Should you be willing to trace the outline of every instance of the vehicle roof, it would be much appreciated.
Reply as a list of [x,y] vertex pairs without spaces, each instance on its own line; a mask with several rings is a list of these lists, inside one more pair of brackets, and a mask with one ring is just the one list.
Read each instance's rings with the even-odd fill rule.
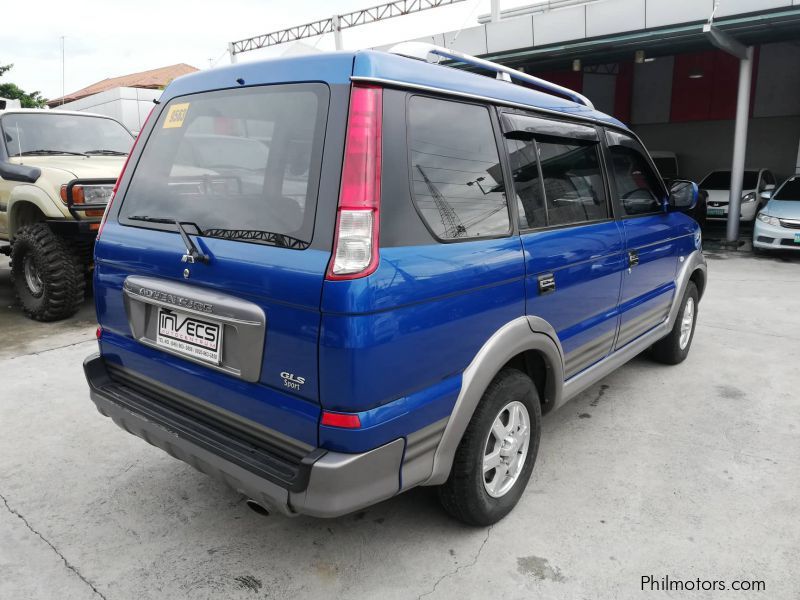
[[583,105],[520,85],[510,83],[461,69],[436,64],[376,50],[361,50],[353,52],[334,52],[247,62],[194,73],[176,78],[165,90],[161,100],[166,102],[178,96],[240,85],[255,85],[304,81],[323,81],[330,84],[348,84],[352,79],[374,80],[399,86],[434,90],[493,101],[503,104],[516,105],[590,119],[624,127],[617,119]]
[[26,114],[33,114],[37,113],[46,114],[61,114],[79,116],[84,116],[97,117],[115,120],[114,118],[109,116],[95,113],[78,111],[71,111],[56,109],[17,108],[0,110],[0,116],[8,114],[13,114],[17,113]]

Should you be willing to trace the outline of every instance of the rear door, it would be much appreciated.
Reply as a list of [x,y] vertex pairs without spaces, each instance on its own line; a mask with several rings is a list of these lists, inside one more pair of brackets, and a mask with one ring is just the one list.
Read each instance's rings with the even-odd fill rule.
[[624,275],[620,300],[620,329],[615,348],[620,348],[667,319],[675,289],[675,280],[679,250],[679,232],[685,217],[679,213],[664,212],[668,194],[662,181],[653,167],[642,145],[633,137],[622,132],[607,130],[608,160],[615,200],[620,213],[626,247],[627,270]]
[[[110,219],[97,245],[97,296],[99,320],[104,329],[102,353],[120,366],[310,445],[316,445],[318,416],[317,353],[320,296],[330,249],[332,227],[315,230],[315,218],[323,203],[334,207],[341,161],[341,136],[325,136],[330,110],[346,110],[346,89],[333,107],[331,88],[319,82],[203,92],[173,99],[161,111],[150,132],[121,201],[117,219]],[[189,240],[188,244],[174,221],[179,220]],[[333,190],[318,202],[319,189]],[[200,256],[189,257],[192,243]]]
[[526,263],[526,314],[543,318],[555,328],[565,355],[565,370],[567,379],[599,361],[611,352],[617,329],[617,306],[624,262],[622,233],[612,213],[602,169],[600,140],[594,127],[520,114],[505,113],[502,119],[517,201],[520,231]]

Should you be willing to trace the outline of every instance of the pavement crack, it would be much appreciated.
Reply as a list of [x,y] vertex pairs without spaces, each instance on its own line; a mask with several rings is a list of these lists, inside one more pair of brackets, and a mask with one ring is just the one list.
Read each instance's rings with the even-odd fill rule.
[[487,528],[486,535],[472,561],[467,564],[458,566],[457,568],[443,575],[437,579],[430,591],[424,593],[418,596],[416,600],[420,600],[425,597],[432,595],[442,581],[456,575],[461,571],[472,567],[477,563],[484,548],[489,538],[494,525],[492,525]]
[[10,506],[4,495],[0,494],[0,498],[8,511],[13,515],[20,519],[29,530],[44,542],[61,558],[68,570],[72,571],[82,581],[91,588],[95,594],[104,600],[107,600],[106,596],[99,591],[75,566],[71,564],[63,554],[47,539],[39,532],[33,528],[24,516]]
[[87,339],[62,345],[31,352],[24,354],[20,354],[10,357],[10,360],[14,360],[27,357],[36,356],[47,353],[52,351],[59,350],[95,341],[91,337],[87,337]]

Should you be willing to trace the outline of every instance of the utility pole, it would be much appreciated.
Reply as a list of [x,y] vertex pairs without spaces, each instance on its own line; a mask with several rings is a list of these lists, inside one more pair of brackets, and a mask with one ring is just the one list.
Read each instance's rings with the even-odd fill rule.
[[64,106],[65,88],[65,36],[62,35],[60,39],[61,39],[62,68],[62,86],[61,105]]

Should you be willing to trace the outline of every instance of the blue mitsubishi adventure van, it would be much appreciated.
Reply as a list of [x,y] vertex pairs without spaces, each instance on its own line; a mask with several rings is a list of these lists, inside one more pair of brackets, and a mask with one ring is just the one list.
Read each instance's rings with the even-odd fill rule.
[[697,200],[696,185],[675,181],[669,190],[636,135],[575,92],[493,63],[425,44],[404,44],[390,52],[368,51],[323,54],[233,65],[178,78],[167,87],[139,136],[108,207],[96,246],[95,288],[100,351],[84,362],[91,396],[99,411],[123,428],[206,473],[218,477],[268,511],[335,518],[419,486],[437,486],[443,507],[458,520],[482,526],[503,518],[519,500],[535,466],[543,416],[642,352],[665,364],[679,364],[688,354],[707,277],[698,224],[685,214]]

